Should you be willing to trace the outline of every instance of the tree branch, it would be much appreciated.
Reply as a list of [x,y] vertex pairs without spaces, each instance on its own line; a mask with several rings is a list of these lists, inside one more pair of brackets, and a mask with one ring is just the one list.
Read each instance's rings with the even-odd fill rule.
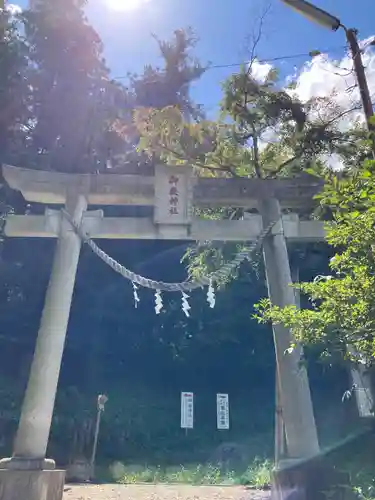
[[184,156],[176,151],[161,143],[161,145],[165,150],[174,155],[179,159],[183,161],[188,161],[201,168],[208,170],[212,172],[221,172],[228,173],[234,177],[240,178],[235,171],[235,167],[227,165],[219,165],[216,167],[205,164],[193,158],[188,156]]
[[279,173],[287,166],[299,158],[301,157],[299,156],[293,156],[279,165],[277,168],[265,177],[267,179],[277,175]]
[[330,125],[341,118],[354,111],[361,109],[362,106],[359,104],[355,106],[354,107],[343,111],[333,118],[324,124],[324,128],[328,127]]
[[256,175],[258,178],[262,178],[262,174],[260,165],[259,156],[259,148],[257,131],[256,130],[253,122],[252,121],[251,125],[253,132],[253,137],[252,135],[253,142],[254,162],[254,167]]
[[[250,76],[253,64],[256,59],[255,51],[260,41],[262,36],[264,20],[270,9],[270,4],[268,4],[261,15],[259,21],[258,30],[256,36],[253,35],[253,41],[250,55],[250,59],[246,75],[247,79]],[[256,175],[260,179],[262,176],[259,159],[258,137],[253,121],[251,124],[253,134],[252,135],[253,142],[254,162],[254,167]],[[244,103],[242,107],[247,111],[248,97],[247,87],[245,81],[244,98]]]

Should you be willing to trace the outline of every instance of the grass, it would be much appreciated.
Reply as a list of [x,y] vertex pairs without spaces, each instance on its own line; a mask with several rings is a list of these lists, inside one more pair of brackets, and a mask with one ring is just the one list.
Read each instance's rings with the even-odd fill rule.
[[[205,485],[245,485],[252,488],[262,489],[270,485],[270,474],[273,464],[271,460],[257,459],[253,460],[250,456],[244,457],[240,471],[234,461],[227,468],[215,465],[213,459],[207,465],[201,464],[197,465],[198,459],[190,465],[181,465],[174,467],[165,466],[163,455],[159,458],[154,458],[154,463],[164,464],[159,466],[145,465],[126,465],[120,462],[115,462],[110,466],[103,464],[101,468],[103,475],[103,482],[115,482],[124,484],[135,483],[147,483]],[[338,470],[349,473],[351,488],[356,494],[357,500],[375,500],[375,432],[358,433],[356,438],[343,444],[337,441],[327,455],[328,462]],[[178,461],[188,464],[190,463],[182,457],[178,457]]]
[[343,468],[350,473],[352,487],[357,496],[359,500],[375,500],[375,472],[372,460],[364,461],[356,459],[347,462]]
[[110,466],[110,473],[113,480],[118,483],[124,484],[147,483],[159,483],[201,485],[246,485],[254,488],[261,489],[269,486],[270,482],[270,473],[272,466],[271,462],[267,461],[255,460],[244,472],[240,473],[233,471],[224,471],[219,467],[212,464],[171,467],[158,467],[131,465],[126,466],[120,462],[116,462]]
[[350,478],[350,483],[354,492],[359,500],[375,500],[375,464],[374,459],[375,439],[375,433],[371,429],[369,432],[359,433],[357,438],[353,440],[348,440],[347,444],[332,453],[331,457],[331,463],[335,465],[338,469],[348,473]]
[[[271,472],[273,465],[270,460],[255,459],[244,471],[225,470],[218,466],[210,464],[194,464],[183,466],[167,467],[143,465],[125,465],[119,461],[106,468],[106,479],[121,484],[135,484],[139,483],[160,484],[214,485],[225,486],[245,485],[256,490],[270,487]],[[374,440],[367,437],[367,443],[360,443],[356,447],[350,446],[348,456],[334,457],[333,463],[340,469],[345,470],[350,474],[352,490],[358,500],[375,500],[375,467],[373,457]]]
[[[168,467],[141,465],[125,465],[120,462],[113,463],[109,468],[109,474],[112,481],[122,484],[135,484],[139,483],[160,484],[214,485],[225,486],[245,485],[255,489],[264,489],[269,487],[271,479],[272,461],[256,459],[242,472],[226,471],[219,467],[211,464],[204,465],[200,464],[196,465]],[[347,461],[345,469],[350,472],[352,488],[359,500],[375,500],[375,475],[372,467],[366,467],[362,461],[353,460],[353,462]]]

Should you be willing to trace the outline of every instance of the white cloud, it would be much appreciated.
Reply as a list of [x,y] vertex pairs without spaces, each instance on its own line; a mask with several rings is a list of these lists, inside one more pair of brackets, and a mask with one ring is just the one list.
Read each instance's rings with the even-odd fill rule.
[[[326,54],[322,54],[315,57],[310,61],[305,63],[301,69],[294,75],[293,79],[296,83],[296,87],[293,92],[303,103],[313,98],[329,98],[333,106],[327,106],[323,100],[321,105],[315,112],[311,113],[310,119],[333,117],[337,113],[356,108],[351,112],[346,114],[335,122],[342,131],[347,130],[357,123],[364,125],[365,117],[362,107],[356,78],[353,68],[353,62],[350,54],[345,55],[342,59],[336,60],[332,59]],[[375,53],[370,44],[373,37],[360,42],[369,90],[372,100],[375,101]],[[342,163],[338,154],[322,155],[321,159],[333,169],[342,169]]]
[[256,58],[251,64],[251,74],[255,80],[261,83],[263,83],[266,79],[269,73],[273,68],[272,64],[265,62],[266,63],[259,62]]
[[12,15],[20,14],[22,12],[22,8],[19,5],[15,4],[6,4],[5,9]]
[[[320,54],[305,63],[299,68],[295,67],[293,73],[285,79],[285,86],[294,81],[295,89],[287,92],[296,96],[304,103],[314,98],[323,98],[319,107],[315,106],[309,117],[311,119],[324,118],[336,116],[339,111],[345,111],[355,108],[355,110],[345,115],[336,122],[341,130],[346,130],[356,123],[365,124],[365,119],[361,104],[360,96],[353,67],[353,62],[350,54],[347,54],[340,59],[334,59],[325,54]],[[368,83],[369,91],[374,103],[375,100],[375,52],[371,44],[375,37],[371,37],[360,42],[360,46],[363,51],[362,57]],[[262,83],[272,68],[272,64],[255,61],[252,68],[252,75]],[[325,155],[321,158],[332,168],[336,169],[341,167],[340,157],[334,153],[333,155]],[[269,130],[262,135],[262,146],[277,141],[277,131]],[[327,103],[328,97],[330,102],[328,107]]]
[[[364,123],[364,115],[360,105],[360,98],[359,91],[356,84],[356,78],[353,69],[353,62],[349,54],[338,60],[331,59],[327,54],[322,54],[312,58],[311,61],[306,62],[300,70],[294,75],[293,79],[296,83],[296,87],[293,93],[304,103],[312,98],[321,97],[328,97],[332,96],[332,102],[343,110],[347,110],[357,107],[361,108],[344,117],[340,122],[340,128],[348,128],[353,122],[357,120]],[[374,38],[372,37],[361,42],[361,46],[365,48],[363,55],[363,61],[366,71],[370,95],[375,99],[375,53],[368,44]],[[324,109],[321,109],[319,114],[324,113]]]

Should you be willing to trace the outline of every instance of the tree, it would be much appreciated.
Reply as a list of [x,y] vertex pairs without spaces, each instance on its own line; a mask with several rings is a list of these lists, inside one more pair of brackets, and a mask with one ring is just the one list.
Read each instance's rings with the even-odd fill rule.
[[335,175],[327,176],[325,189],[320,196],[321,204],[329,206],[333,214],[333,221],[327,224],[327,241],[336,251],[330,262],[331,275],[318,277],[311,282],[301,283],[298,287],[308,298],[310,305],[308,309],[297,310],[293,305],[283,308],[272,306],[268,299],[262,300],[258,306],[257,318],[262,322],[281,323],[293,329],[296,340],[306,344],[319,344],[325,354],[340,353],[341,356],[348,356],[347,345],[353,346],[357,361],[373,364],[375,355],[375,300],[374,295],[375,277],[375,249],[374,245],[375,233],[375,161],[366,161],[357,172],[340,180]]
[[88,23],[83,10],[84,0],[55,1],[38,0],[30,11],[23,13],[23,24],[26,40],[29,50],[29,62],[26,75],[26,85],[33,91],[30,106],[32,117],[23,124],[27,129],[28,146],[26,153],[30,166],[65,171],[95,171],[105,168],[108,157],[108,147],[103,139],[111,132],[111,124],[117,118],[120,110],[125,110],[128,99],[124,88],[109,78],[109,72],[102,55],[102,43],[97,33]]
[[206,68],[198,60],[192,57],[190,53],[197,43],[197,39],[192,29],[179,29],[174,31],[172,39],[167,41],[160,40],[155,34],[153,36],[158,45],[164,65],[163,69],[155,68],[149,65],[145,67],[143,74],[139,77],[131,74],[130,85],[136,97],[136,105],[140,107],[161,109],[167,106],[176,106],[183,114],[186,119],[201,117],[200,108],[192,102],[189,93],[191,84],[202,76]]
[[0,10],[0,24],[2,31],[2,35],[0,39],[0,143],[1,161],[8,161],[11,155],[21,147],[25,138],[23,126],[30,118],[30,112],[28,108],[30,96],[30,91],[25,84],[25,72],[28,66],[28,48],[24,38],[16,27],[19,22],[19,17],[6,10]]
[[[323,176],[330,171],[323,158],[334,154],[341,158],[346,172],[355,171],[359,161],[368,157],[369,151],[364,129],[355,122],[350,130],[342,130],[340,120],[355,109],[340,109],[332,97],[313,99],[305,103],[300,102],[291,89],[282,88],[278,82],[277,72],[272,69],[263,81],[256,80],[252,74],[253,59],[248,68],[243,68],[241,72],[233,75],[225,82],[220,118],[217,122],[204,120],[189,124],[177,108],[170,106],[161,110],[152,110],[140,113],[136,119],[141,135],[140,148],[149,153],[156,151],[162,160],[168,163],[182,164],[186,163],[194,165],[199,175],[270,178],[300,175],[306,173]],[[208,273],[214,255],[215,262],[223,262],[223,246],[207,245],[188,255],[189,272],[194,275]],[[229,208],[224,210],[209,210],[199,211],[199,216],[221,218],[238,218],[243,216],[243,210]],[[224,244],[227,255],[238,249],[238,245]],[[307,207],[302,216],[311,216],[311,207]],[[325,206],[325,213],[319,216],[330,217],[329,208]]]
[[150,116],[163,116],[165,110],[176,109],[184,121],[201,120],[203,115],[201,107],[193,102],[189,94],[192,83],[201,77],[206,68],[195,58],[190,54],[197,42],[192,28],[175,30],[170,40],[160,40],[155,34],[153,37],[158,45],[163,64],[162,68],[146,65],[142,74],[129,74],[129,81],[128,85],[129,93],[132,97],[134,121],[120,119],[115,121],[114,128],[117,132],[119,137],[133,144],[133,148],[114,158],[114,166],[118,163],[120,167],[126,163],[137,161],[143,164],[153,163],[159,157],[163,160],[163,151],[158,147],[147,149],[142,147],[136,148],[142,140],[143,127]]
[[330,99],[314,99],[306,103],[301,103],[291,91],[280,87],[276,70],[271,70],[262,83],[252,76],[251,67],[229,77],[224,84],[224,93],[221,105],[221,118],[217,121],[200,120],[194,123],[187,122],[178,107],[169,106],[163,109],[142,110],[135,118],[141,134],[140,148],[149,153],[156,149],[164,161],[176,163],[193,163],[202,171],[209,171],[215,175],[268,178],[278,176],[295,175],[312,168],[316,172],[324,172],[324,163],[320,158],[325,154],[339,154],[346,162],[353,157],[358,158],[358,145],[362,130],[340,131],[338,120],[352,110],[342,110],[337,108]]

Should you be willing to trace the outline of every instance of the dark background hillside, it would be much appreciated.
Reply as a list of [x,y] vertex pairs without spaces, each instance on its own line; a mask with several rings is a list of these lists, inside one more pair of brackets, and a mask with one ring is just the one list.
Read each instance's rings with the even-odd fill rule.
[[[181,312],[179,295],[164,295],[165,311],[159,316],[155,316],[152,291],[140,290],[141,301],[138,310],[134,308],[131,284],[112,272],[87,248],[83,248],[78,273],[50,443],[50,454],[64,464],[75,455],[88,454],[97,395],[104,392],[109,396],[101,430],[98,461],[105,463],[115,460],[133,463],[170,464],[193,463],[211,460],[222,443],[233,443],[249,456],[273,457],[273,444],[275,363],[271,329],[252,320],[253,304],[266,294],[263,270],[258,277],[248,265],[243,267],[238,278],[218,293],[216,307],[212,310],[208,307],[204,291],[193,292],[190,302],[192,307],[190,319]],[[1,383],[0,454],[9,454],[35,342],[53,255],[54,241],[16,239],[4,241],[1,260],[0,369]],[[345,371],[315,360],[317,354],[309,352],[309,372],[316,414],[323,443],[328,444],[344,436],[351,424],[341,398],[349,383]],[[184,280],[185,270],[179,261],[187,246],[182,242],[141,241],[107,242],[100,243],[106,251],[125,265],[146,276],[167,281]],[[180,429],[180,392],[186,390],[195,392],[195,429],[186,433]],[[327,250],[322,247],[300,260],[302,280],[323,271],[327,264]],[[216,392],[228,392],[230,399],[231,427],[229,431],[216,431]]]

